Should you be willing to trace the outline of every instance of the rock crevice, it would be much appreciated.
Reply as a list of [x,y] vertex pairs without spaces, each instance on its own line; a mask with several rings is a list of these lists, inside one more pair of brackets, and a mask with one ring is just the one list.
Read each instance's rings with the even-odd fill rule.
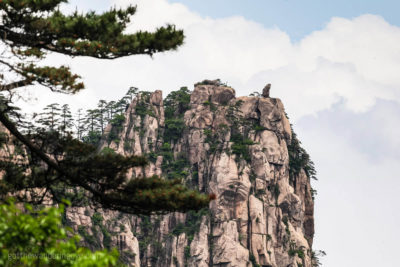
[[[128,263],[137,266],[212,266],[241,267],[262,266],[281,267],[285,266],[311,267],[312,240],[314,232],[313,203],[310,180],[303,169],[294,178],[289,177],[289,157],[288,146],[293,138],[292,131],[281,101],[275,98],[251,97],[236,97],[234,89],[213,81],[195,85],[185,112],[175,117],[183,123],[179,136],[166,140],[169,127],[161,91],[141,94],[134,100],[127,110],[124,123],[118,131],[111,124],[106,131],[106,137],[113,133],[115,140],[105,137],[101,147],[107,146],[124,155],[152,155],[150,166],[131,170],[129,178],[156,175],[167,177],[170,173],[179,171],[187,185],[204,192],[216,194],[217,199],[211,202],[208,210],[185,214],[177,213],[148,217],[119,214],[102,211],[106,228],[111,232],[116,230],[112,223],[114,216],[120,216],[118,231],[126,237],[125,252],[129,252]],[[85,211],[69,209],[67,217],[72,225],[82,224],[89,219],[85,217]],[[167,159],[161,152],[168,144],[174,159]],[[111,235],[111,246],[117,246],[118,237]],[[175,163],[178,158],[182,159],[180,165]]]

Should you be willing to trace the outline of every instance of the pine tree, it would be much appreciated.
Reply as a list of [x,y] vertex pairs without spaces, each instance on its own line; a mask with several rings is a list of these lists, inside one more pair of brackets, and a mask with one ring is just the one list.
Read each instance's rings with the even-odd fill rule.
[[128,105],[129,105],[126,99],[127,98],[122,98],[116,102],[114,106],[114,110],[115,114],[123,114],[126,110]]
[[64,137],[69,134],[72,134],[73,121],[72,114],[70,108],[68,104],[64,104],[61,108],[60,115],[60,125],[59,129],[63,136]]
[[133,99],[136,95],[137,97],[138,91],[139,89],[135,87],[130,87],[126,94],[124,98],[128,101],[128,103],[132,102]]
[[98,145],[100,141],[101,137],[101,126],[100,126],[98,117],[99,113],[97,109],[89,109],[86,114],[86,118],[84,123],[85,127],[87,130],[87,135],[83,137],[84,138],[82,140],[86,143],[94,145]]
[[115,106],[116,102],[114,101],[109,101],[106,106],[106,111],[107,121],[109,122],[113,119],[115,112]]
[[109,123],[108,122],[106,118],[106,110],[107,102],[104,100],[100,100],[97,106],[97,110],[96,108],[98,123],[99,125],[101,130],[101,134],[103,135],[105,126]]
[[43,109],[43,112],[39,114],[40,118],[37,121],[42,127],[44,131],[54,131],[58,128],[60,121],[61,109],[57,103],[53,103],[48,105]]
[[[129,6],[125,9],[112,9],[101,14],[91,12],[84,14],[76,12],[67,16],[60,11],[59,5],[68,0],[2,0],[0,4],[0,33],[3,51],[0,63],[7,74],[0,79],[0,92],[4,95],[14,94],[15,89],[35,85],[40,85],[48,88],[53,92],[60,92],[73,95],[85,88],[79,75],[72,73],[68,66],[55,67],[38,64],[51,52],[72,56],[85,56],[101,59],[112,59],[139,54],[153,55],[155,53],[176,49],[183,43],[184,35],[172,25],[158,28],[155,32],[140,31],[132,34],[125,34],[124,31],[137,7]],[[135,156],[124,157],[115,153],[99,153],[95,147],[68,136],[63,137],[56,131],[48,131],[26,135],[22,134],[18,126],[18,111],[13,107],[9,97],[2,96],[0,106],[0,121],[8,130],[26,149],[21,154],[26,156],[24,164],[8,161],[0,161],[2,176],[0,183],[0,194],[4,197],[16,191],[18,197],[27,196],[30,201],[39,201],[49,194],[58,202],[60,197],[59,192],[68,195],[68,188],[79,188],[84,190],[86,196],[91,198],[94,204],[107,208],[132,213],[145,213],[175,211],[183,211],[191,209],[199,209],[207,205],[213,196],[203,195],[182,186],[179,180],[163,180],[157,177],[127,181],[126,174],[133,167],[144,166],[147,162],[146,158]],[[127,103],[121,100],[115,104],[114,113],[120,113],[125,111]],[[43,124],[54,130],[56,122],[50,119]],[[92,128],[95,132],[95,125],[91,124]],[[20,192],[30,192],[25,195]]]
[[86,117],[85,119],[82,109],[78,109],[77,113],[75,117],[76,117],[73,124],[75,128],[76,136],[78,140],[82,140],[83,135],[85,131],[85,125],[84,125]]

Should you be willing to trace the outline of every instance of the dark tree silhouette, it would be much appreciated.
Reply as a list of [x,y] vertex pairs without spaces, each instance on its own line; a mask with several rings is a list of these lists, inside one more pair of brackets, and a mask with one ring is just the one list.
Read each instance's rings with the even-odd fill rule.
[[[126,173],[130,168],[144,165],[148,162],[144,157],[134,156],[125,157],[111,152],[98,153],[95,147],[58,132],[46,130],[27,134],[22,132],[18,122],[23,120],[11,102],[16,89],[40,84],[54,92],[74,94],[85,88],[79,76],[71,72],[68,66],[55,67],[38,64],[50,52],[58,53],[70,56],[86,56],[101,59],[110,59],[139,54],[151,55],[155,53],[178,48],[183,43],[184,33],[171,25],[159,28],[154,32],[141,31],[131,34],[125,34],[124,30],[137,9],[133,5],[121,10],[114,8],[99,15],[93,12],[82,14],[76,12],[70,15],[63,14],[59,9],[59,5],[67,0],[2,0],[0,4],[0,33],[3,50],[0,59],[2,70],[0,89],[0,121],[5,128],[2,135],[7,137],[1,139],[3,147],[12,143],[16,149],[12,155],[3,156],[0,162],[1,171],[0,192],[3,197],[12,194],[19,198],[32,201],[41,201],[50,197],[59,200],[77,188],[83,191],[84,196],[92,199],[93,203],[106,208],[132,213],[140,213],[147,214],[155,212],[182,211],[201,208],[207,206],[212,196],[204,195],[186,188],[177,180],[164,180],[157,177],[127,180]],[[109,111],[110,115],[124,111],[125,101],[121,100]],[[51,118],[46,123],[51,130],[56,127]],[[93,123],[90,132],[96,132],[100,128]]]

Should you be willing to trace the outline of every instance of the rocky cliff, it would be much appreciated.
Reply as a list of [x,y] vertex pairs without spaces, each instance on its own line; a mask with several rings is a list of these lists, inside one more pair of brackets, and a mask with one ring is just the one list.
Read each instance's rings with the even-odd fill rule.
[[100,149],[108,148],[125,155],[146,155],[151,161],[147,167],[132,169],[129,174],[132,179],[142,176],[161,175],[166,179],[180,177],[186,184],[203,192],[216,194],[217,199],[211,202],[209,209],[194,212],[147,216],[135,216],[83,207],[67,209],[66,221],[84,237],[86,245],[94,248],[115,247],[120,250],[124,261],[135,266],[227,266],[240,266],[307,267],[312,266],[311,252],[314,231],[313,216],[313,201],[309,173],[305,165],[289,163],[289,151],[293,136],[290,124],[286,116],[282,102],[278,99],[266,97],[235,97],[234,89],[215,82],[198,83],[192,92],[182,89],[171,94],[164,100],[161,91],[139,93],[127,109],[124,120],[108,125]]

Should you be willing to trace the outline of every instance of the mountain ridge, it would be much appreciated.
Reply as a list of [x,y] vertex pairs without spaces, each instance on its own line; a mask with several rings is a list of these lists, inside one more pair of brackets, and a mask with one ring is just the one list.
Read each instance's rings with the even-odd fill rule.
[[[290,150],[290,145],[294,136],[281,101],[277,98],[253,97],[236,97],[234,88],[212,81],[206,81],[195,85],[192,93],[184,87],[163,99],[161,91],[139,93],[126,110],[124,120],[107,126],[100,145],[101,149],[110,149],[124,155],[146,155],[151,161],[146,167],[134,168],[129,173],[130,178],[158,175],[168,178],[181,178],[185,184],[202,192],[215,194],[217,199],[211,202],[209,209],[196,212],[155,215],[150,217],[126,215],[113,211],[96,211],[83,207],[68,209],[66,216],[68,224],[83,235],[86,245],[93,247],[118,247],[125,262],[137,266],[291,266],[306,267],[313,266],[312,242],[314,233],[313,192],[305,163],[300,161],[298,167],[289,165]],[[101,218],[94,222],[93,216]]]

